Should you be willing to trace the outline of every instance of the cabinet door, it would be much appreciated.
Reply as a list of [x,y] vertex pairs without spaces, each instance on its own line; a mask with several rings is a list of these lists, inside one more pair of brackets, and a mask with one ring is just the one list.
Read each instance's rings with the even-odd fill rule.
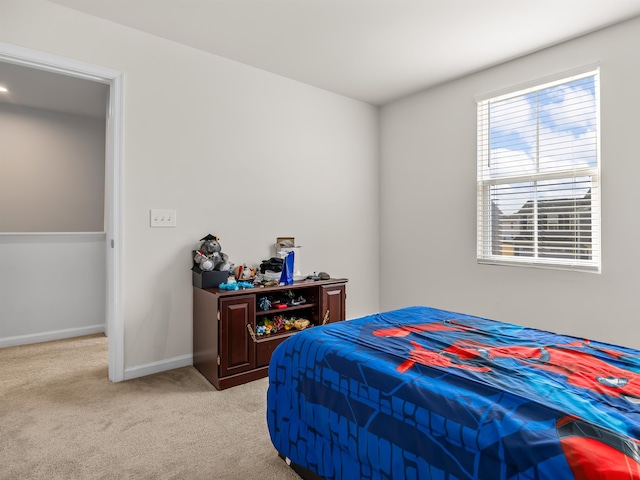
[[328,285],[321,287],[320,316],[320,322],[322,323],[325,317],[327,311],[329,312],[328,321],[327,323],[335,322],[344,320],[346,316],[346,302],[345,285]]
[[251,329],[255,329],[255,297],[251,295],[220,299],[220,335],[219,339],[220,377],[255,369],[255,344],[249,333],[247,325],[251,325]]

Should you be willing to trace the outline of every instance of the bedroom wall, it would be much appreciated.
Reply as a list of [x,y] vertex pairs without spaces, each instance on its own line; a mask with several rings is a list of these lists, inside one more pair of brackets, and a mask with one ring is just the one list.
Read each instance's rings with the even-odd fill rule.
[[101,232],[82,233],[46,233],[0,234],[0,348],[5,347],[91,334],[105,331],[106,279],[105,264],[105,234]]
[[[134,375],[145,366],[186,360],[192,352],[191,250],[207,232],[219,236],[224,251],[234,263],[256,264],[272,255],[272,246],[277,236],[295,236],[303,251],[305,270],[324,270],[336,277],[349,277],[347,314],[350,318],[378,310],[378,111],[375,107],[40,0],[4,0],[0,5],[0,41],[124,71],[124,285],[125,375]],[[177,210],[177,228],[150,229],[149,210],[153,208]]]
[[60,113],[36,108],[0,103],[0,131],[3,137],[0,146],[0,232],[104,232],[105,138],[105,119]]
[[[381,110],[381,249],[394,254],[381,255],[381,309],[385,310],[414,304],[427,305],[640,348],[640,331],[637,327],[637,313],[640,309],[639,283],[640,241],[637,207],[640,203],[640,191],[637,187],[640,170],[636,146],[640,124],[640,91],[637,87],[640,69],[637,47],[640,37],[640,18],[632,20],[408,97],[384,106]],[[602,274],[528,268],[481,265],[476,264],[476,96],[599,61],[601,74],[602,234]],[[409,281],[398,282],[397,265],[412,272]]]
[[105,331],[105,287],[104,180],[105,120],[39,109],[0,103],[0,215],[0,347],[10,346]]

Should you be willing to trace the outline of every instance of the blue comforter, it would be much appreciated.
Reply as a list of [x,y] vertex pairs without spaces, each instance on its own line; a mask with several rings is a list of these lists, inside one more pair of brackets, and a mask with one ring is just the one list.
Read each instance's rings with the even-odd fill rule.
[[295,463],[327,479],[493,479],[640,479],[640,351],[425,307],[412,307],[304,330],[286,340],[274,351],[269,368],[269,387],[267,395],[267,423],[275,449]]

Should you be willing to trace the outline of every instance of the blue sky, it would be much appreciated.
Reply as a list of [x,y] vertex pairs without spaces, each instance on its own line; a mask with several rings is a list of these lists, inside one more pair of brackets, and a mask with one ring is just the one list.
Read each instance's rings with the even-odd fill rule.
[[[597,110],[595,92],[595,78],[590,76],[572,82],[550,87],[540,91],[492,102],[490,106],[491,129],[490,134],[490,170],[492,179],[516,174],[551,173],[566,169],[597,166]],[[506,214],[516,213],[523,204],[535,195],[521,183],[500,185],[500,192],[514,194],[508,199],[497,199],[498,206]],[[556,188],[550,187],[538,192],[538,198],[563,198],[584,196],[588,189],[587,178],[581,178],[579,184],[565,184]]]

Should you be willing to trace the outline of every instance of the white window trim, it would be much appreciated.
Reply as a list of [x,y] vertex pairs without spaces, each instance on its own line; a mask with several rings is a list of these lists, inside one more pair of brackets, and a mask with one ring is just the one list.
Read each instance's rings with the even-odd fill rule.
[[[601,203],[601,155],[600,151],[601,141],[600,102],[600,65],[596,63],[503,89],[481,95],[475,97],[478,107],[477,132],[477,163],[478,167],[477,178],[477,260],[479,264],[509,266],[523,266],[537,268],[591,272],[592,273],[601,273],[601,216],[602,212]],[[489,178],[483,165],[487,165],[489,148],[481,149],[483,135],[488,127],[482,124],[482,119],[487,117],[481,115],[481,103],[491,100],[496,101],[511,98],[595,75],[598,84],[596,90],[596,120],[598,126],[596,132],[596,166],[576,170],[574,176],[591,176],[595,179],[597,187],[592,196],[592,204],[596,205],[598,218],[596,224],[592,226],[592,260],[584,261],[577,259],[542,259],[535,257],[495,255],[491,253],[490,242],[480,242],[481,237],[488,231],[486,227],[491,221],[489,214],[484,208],[487,203],[487,196],[491,185],[517,182],[518,177],[512,177],[495,179]],[[554,174],[544,175],[538,174],[536,179],[552,178]],[[531,180],[531,175],[522,175],[521,180]]]

